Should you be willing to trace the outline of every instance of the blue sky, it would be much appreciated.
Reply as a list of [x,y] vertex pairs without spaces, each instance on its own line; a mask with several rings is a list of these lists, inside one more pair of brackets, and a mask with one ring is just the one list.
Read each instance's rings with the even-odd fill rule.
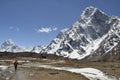
[[73,23],[77,20],[84,9],[89,6],[93,6],[98,8],[100,9],[107,14],[111,16],[111,15],[115,15],[119,17],[120,17],[120,0],[0,0],[0,44],[9,39],[11,39],[17,44],[23,46],[45,45],[48,45],[57,35],[60,31],[61,30],[65,28],[70,28]]

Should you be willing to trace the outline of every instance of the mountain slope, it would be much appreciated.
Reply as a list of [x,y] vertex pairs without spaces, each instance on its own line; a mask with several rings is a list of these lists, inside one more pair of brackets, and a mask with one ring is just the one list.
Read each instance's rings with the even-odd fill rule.
[[99,47],[96,51],[86,58],[88,60],[96,60],[94,61],[99,60],[105,61],[104,60],[106,61],[107,60],[113,61],[118,60],[120,60],[120,54],[119,53],[120,49],[119,51],[120,47],[119,44],[120,46],[120,19],[116,17],[111,17],[111,21],[113,24],[113,26],[108,33],[107,36],[102,42]]
[[[110,51],[109,50],[113,49],[113,47],[119,42],[114,43],[114,46],[111,46],[109,44],[111,43],[107,43],[107,41],[115,35],[116,35],[119,39],[117,32],[116,31],[119,30],[119,25],[118,27],[119,18],[107,16],[105,13],[98,9],[90,6],[91,7],[87,7],[83,12],[80,17],[73,25],[70,29],[62,31],[47,47],[45,50],[48,54],[55,54],[59,56],[62,56],[74,59],[82,59],[94,53],[99,49],[104,48],[104,52],[102,53],[106,53]],[[118,28],[115,32],[114,29],[114,28]],[[109,46],[111,47],[109,48],[108,46]],[[116,37],[115,40],[117,39]],[[114,35],[112,35],[113,33]],[[109,37],[110,35],[111,37]]]
[[39,53],[45,49],[47,47],[43,46],[37,46],[33,47],[34,48],[30,51],[32,52]]

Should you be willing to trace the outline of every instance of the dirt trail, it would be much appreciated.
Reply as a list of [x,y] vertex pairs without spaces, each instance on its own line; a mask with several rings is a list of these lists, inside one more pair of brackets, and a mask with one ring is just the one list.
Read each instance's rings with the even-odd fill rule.
[[[15,73],[14,68],[12,65],[11,67],[9,67],[6,71],[2,72],[3,76],[2,80],[28,80],[26,76],[26,72],[21,68],[19,66],[19,68]],[[0,79],[1,80],[1,77]]]
[[14,70],[14,69],[12,66],[10,70],[14,71],[13,72],[12,76],[10,80],[65,80],[63,79],[68,80],[89,80],[79,74],[76,74],[64,71],[53,70],[45,69],[37,67],[36,66],[40,65],[35,63],[34,66],[35,67],[30,67],[34,65],[30,63],[27,64],[19,66],[21,65],[19,65],[18,69],[15,73]]
[[15,80],[27,80],[27,79],[24,72],[20,70],[16,71],[14,76]]

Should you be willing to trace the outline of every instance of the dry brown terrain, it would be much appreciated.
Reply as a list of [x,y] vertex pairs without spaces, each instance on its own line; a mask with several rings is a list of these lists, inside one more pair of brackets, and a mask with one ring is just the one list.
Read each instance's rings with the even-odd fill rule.
[[[32,68],[24,67],[24,66],[28,64],[32,66],[35,64],[38,65],[36,64],[50,65],[62,67],[64,66],[65,67],[72,67],[83,68],[90,67],[98,69],[106,73],[107,74],[113,75],[117,77],[120,77],[120,64],[119,60],[118,62],[85,62],[81,61],[83,62],[77,60],[73,60],[62,58],[57,58],[55,57],[43,59],[41,58],[33,58],[23,57],[25,58],[21,57],[23,58],[16,58],[16,59],[21,60],[28,60],[31,62],[29,63],[22,63],[19,65],[19,69],[17,75],[22,75],[17,78],[23,77],[23,79],[21,80],[89,80],[87,79],[83,76],[82,75],[69,72],[65,71],[61,71],[48,69],[38,68],[30,67]],[[0,64],[9,65],[13,64],[12,63],[11,61],[7,61],[5,62],[0,62]],[[11,80],[15,80],[15,76],[16,76],[13,72],[11,79]],[[0,80],[6,80],[2,76]],[[14,60],[14,59],[10,59],[10,60]],[[16,80],[20,80],[22,79],[18,79]],[[0,59],[3,60],[3,58]],[[6,60],[8,60],[7,57]]]
[[71,61],[69,60],[67,61],[66,62],[66,63],[61,64],[57,63],[59,64],[53,64],[56,66],[60,66],[73,67],[77,67],[81,68],[90,67],[98,69],[104,72],[105,73],[119,77],[120,77],[120,62],[87,62],[73,61],[75,60]]
[[[10,80],[89,80],[80,74],[77,74],[65,71],[62,71],[47,69],[35,67],[28,67],[30,66],[42,64],[55,64],[54,60],[53,62],[53,59],[51,63],[47,63],[52,60],[44,60],[39,62],[33,61],[30,63],[20,63],[20,66],[19,64],[18,69],[16,73],[15,72],[13,67],[12,65],[9,69],[9,71],[13,71],[12,72],[10,75]],[[11,65],[13,63],[10,61],[3,61],[5,62],[1,62],[1,64]],[[0,76],[0,80],[7,80],[5,78],[7,77],[5,76],[1,77]],[[56,61],[56,63],[60,63],[58,62]],[[27,67],[24,66],[27,65]]]
[[[9,80],[89,80],[79,74],[69,73],[71,72],[60,71],[45,69],[33,69],[23,68],[25,69],[21,68],[23,69],[18,70],[18,72],[16,72],[16,74],[12,76],[13,77]],[[0,79],[1,80],[5,80],[4,76],[2,79]]]

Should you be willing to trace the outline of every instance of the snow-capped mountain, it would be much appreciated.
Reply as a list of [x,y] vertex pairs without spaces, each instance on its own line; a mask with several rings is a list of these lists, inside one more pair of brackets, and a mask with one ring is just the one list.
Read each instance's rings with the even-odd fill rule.
[[10,39],[6,41],[0,45],[0,52],[6,52],[4,51],[9,52],[29,52],[40,53],[43,49],[47,48],[45,46],[41,46],[27,47],[21,47],[17,45]]
[[26,48],[23,48],[18,46],[11,40],[9,40],[0,45],[0,51],[5,52],[3,51],[12,52],[31,52],[40,53],[55,54],[59,56],[62,56],[67,57],[72,59],[87,60],[107,60],[105,59],[113,60],[118,59],[120,60],[120,39],[120,20],[118,17],[110,16],[109,16],[100,10],[91,6],[89,7],[87,7],[82,13],[79,19],[72,25],[70,29],[65,29],[60,32],[57,36],[47,47],[43,46],[38,46]]
[[43,51],[46,47],[47,46],[37,46],[33,47],[34,48],[30,51],[32,52],[39,53]]
[[98,55],[97,51],[99,51],[99,54],[106,54],[112,50],[118,43],[120,39],[120,19],[116,17],[111,17],[105,14],[105,13],[98,9],[91,6],[85,9],[78,20],[74,23],[70,29],[66,29],[60,32],[56,38],[49,44],[45,50],[48,54],[55,54],[59,56],[62,56],[74,59],[82,59],[86,57],[91,55],[96,54]]
[[33,48],[32,46],[27,46],[29,47],[24,47],[25,52],[30,52],[34,49]]
[[0,51],[3,52],[5,51],[10,52],[24,52],[25,50],[21,47],[18,46],[10,39],[6,41],[0,45]]
[[110,21],[113,26],[111,28],[108,33],[107,35],[106,33],[106,37],[99,46],[99,47],[95,52],[94,50],[94,54],[93,52],[90,56],[87,57],[88,60],[116,60],[120,59],[120,53],[119,55],[120,49],[120,19],[117,17],[111,17],[111,21]]

